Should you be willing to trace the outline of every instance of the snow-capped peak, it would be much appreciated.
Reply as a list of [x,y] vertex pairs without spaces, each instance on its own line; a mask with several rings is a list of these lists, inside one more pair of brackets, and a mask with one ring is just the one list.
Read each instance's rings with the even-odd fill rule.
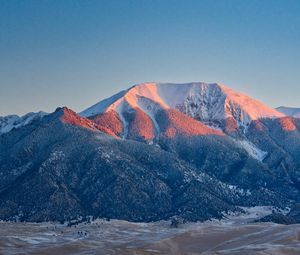
[[224,120],[231,118],[235,120],[238,126],[246,127],[251,121],[263,118],[275,118],[284,116],[285,115],[244,94],[233,90],[223,85],[215,83],[210,84],[201,82],[195,83],[178,84],[170,83],[143,83],[134,86],[94,105],[81,113],[82,116],[89,117],[113,110],[117,112],[121,115],[130,108],[139,108],[149,116],[153,115],[153,112],[159,109],[176,109],[192,117],[208,123]]
[[281,107],[276,108],[276,110],[288,116],[289,116],[296,118],[300,118],[300,108],[296,108],[290,107],[281,106]]
[[25,114],[27,115],[22,116],[14,115],[10,115],[2,117],[0,117],[0,135],[6,133],[10,132],[13,128],[17,128],[28,125],[29,124],[33,122],[34,120],[39,119],[48,114],[46,113],[41,111],[36,113],[32,112]]

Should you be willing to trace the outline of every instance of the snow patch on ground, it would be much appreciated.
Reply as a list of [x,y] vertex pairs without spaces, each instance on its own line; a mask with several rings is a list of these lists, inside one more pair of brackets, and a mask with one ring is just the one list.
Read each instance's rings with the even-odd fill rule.
[[272,214],[274,207],[272,206],[256,206],[252,207],[239,207],[244,210],[244,213],[231,213],[224,216],[227,218],[222,221],[225,223],[230,223],[235,222],[233,223],[250,222],[260,219],[268,215]]
[[129,123],[128,123],[123,115],[124,113],[124,106],[122,105],[126,104],[122,101],[122,103],[118,104],[116,108],[113,110],[117,110],[115,111],[117,112],[120,119],[122,123],[123,129],[123,134],[122,138],[125,139],[126,139],[128,135]]
[[252,157],[262,162],[264,160],[268,153],[264,151],[263,151],[258,148],[252,143],[246,140],[237,140],[238,145],[247,151],[248,154]]
[[238,186],[232,185],[228,185],[229,189],[235,193],[237,193],[244,196],[249,196],[251,195],[251,191],[248,189],[239,188]]

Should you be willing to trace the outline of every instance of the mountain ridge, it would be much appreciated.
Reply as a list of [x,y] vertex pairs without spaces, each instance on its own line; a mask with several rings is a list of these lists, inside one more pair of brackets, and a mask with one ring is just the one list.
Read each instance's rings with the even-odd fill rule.
[[208,84],[208,83],[199,82],[197,83],[174,84],[172,83],[146,83],[138,84],[92,106],[79,114],[85,117],[91,117],[112,111],[116,112],[125,127],[127,121],[123,114],[131,110],[138,109],[146,114],[150,118],[153,123],[154,127],[158,126],[155,119],[155,114],[160,110],[175,109],[214,128],[219,128],[231,130],[246,129],[249,125],[251,121],[263,118],[277,118],[286,116],[272,108],[265,105],[257,100],[251,98],[242,93],[237,92],[223,85],[215,83]]
[[42,111],[41,111],[35,113],[33,112],[28,113],[22,116],[14,115],[0,116],[0,135],[4,133],[10,132],[12,129],[21,127],[29,124],[37,119],[39,119],[48,114],[47,113]]
[[276,109],[284,114],[288,116],[299,118],[300,118],[300,108],[292,107],[291,107],[279,106],[281,107],[277,107]]
[[[147,83],[146,87],[133,87],[97,104],[80,114],[66,107],[57,108],[55,112],[43,116],[0,135],[0,219],[18,219],[27,221],[68,220],[89,216],[122,219],[133,221],[151,221],[167,219],[177,216],[190,221],[207,220],[213,218],[222,218],[225,212],[240,211],[242,206],[268,206],[297,208],[290,214],[293,219],[287,222],[299,222],[297,209],[300,202],[300,119],[284,115],[251,98],[215,84],[195,83],[185,84],[176,92],[178,85],[167,84],[159,86]],[[249,106],[259,107],[264,107],[249,112]],[[226,92],[231,96],[228,100]],[[133,90],[131,94],[125,94]]]

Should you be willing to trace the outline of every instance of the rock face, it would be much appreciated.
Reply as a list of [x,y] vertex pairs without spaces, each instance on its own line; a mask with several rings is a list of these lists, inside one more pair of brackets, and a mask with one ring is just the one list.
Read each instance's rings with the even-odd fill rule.
[[[136,221],[151,221],[171,218],[175,216],[187,220],[195,221],[222,217],[224,212],[241,210],[239,206],[269,205],[277,207],[293,207],[286,222],[298,222],[300,193],[300,153],[300,120],[292,117],[287,117],[255,100],[236,92],[222,85],[197,83],[179,85],[146,83],[133,87],[99,103],[83,112],[79,115],[66,107],[57,109],[54,113],[34,119],[26,125],[20,126],[0,135],[0,219],[19,219],[29,221],[68,220],[87,215]],[[274,215],[274,221],[280,218]]]

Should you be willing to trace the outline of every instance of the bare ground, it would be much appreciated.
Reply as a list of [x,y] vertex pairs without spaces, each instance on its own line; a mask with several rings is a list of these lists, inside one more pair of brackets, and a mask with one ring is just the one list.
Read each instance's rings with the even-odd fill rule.
[[191,223],[182,225],[175,229],[169,227],[169,222],[143,223],[131,223],[123,221],[107,221],[98,220],[90,224],[82,223],[76,226],[69,227],[52,223],[35,224],[31,223],[12,223],[4,222],[0,223],[0,254],[10,255],[19,254],[53,255],[68,254],[95,254],[142,255],[173,254],[178,255],[211,254],[235,254],[246,255],[250,254],[273,255],[289,255],[300,254],[300,225],[281,225],[270,223],[251,223],[254,219],[264,216],[270,210],[262,208],[249,209],[248,214],[233,216],[221,221],[213,221],[202,223]]

